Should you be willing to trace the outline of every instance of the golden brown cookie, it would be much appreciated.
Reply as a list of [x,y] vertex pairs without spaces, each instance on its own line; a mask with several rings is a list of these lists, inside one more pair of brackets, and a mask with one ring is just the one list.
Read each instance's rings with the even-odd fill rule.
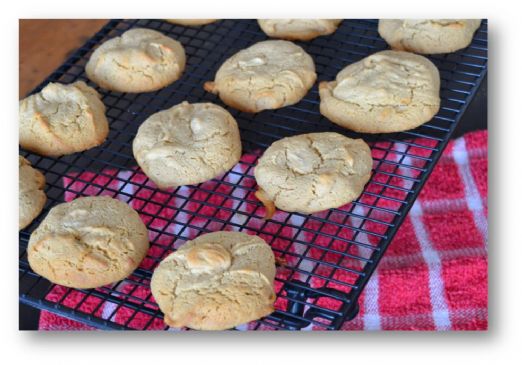
[[140,127],[133,142],[133,153],[139,165],[148,177],[163,189],[184,185],[200,183],[211,179],[231,169],[239,160],[241,156],[241,144],[238,126],[235,120],[230,113],[220,106],[210,103],[199,103],[191,104],[184,102],[169,109],[151,115]]
[[105,89],[122,92],[135,93],[155,91],[164,87],[177,80],[184,70],[186,60],[184,48],[179,42],[156,31],[149,29],[135,28],[125,32],[120,36],[106,41],[94,51],[86,66],[86,72],[89,79]]
[[385,133],[402,131],[412,129],[430,120],[438,112],[440,105],[439,91],[440,85],[440,77],[437,67],[425,57],[411,53],[396,51],[382,51],[369,56],[358,62],[349,65],[337,74],[336,80],[329,82],[321,82],[319,86],[320,100],[320,112],[331,121],[341,126],[358,132],[369,133]]
[[254,113],[268,109],[276,109],[299,102],[306,94],[316,80],[315,66],[312,59],[302,48],[291,42],[285,41],[271,40],[257,43],[237,53],[224,62],[217,72],[214,82],[207,82],[204,86],[205,90],[219,95],[222,101],[228,105],[242,111]]
[[296,40],[307,41],[320,36],[332,34],[337,28],[343,19],[258,19],[258,23],[263,32],[269,36],[269,37],[290,40]]
[[81,81],[66,85],[55,83],[50,83],[39,92],[19,101],[19,143],[25,149],[46,156],[58,156],[86,150],[99,145],[105,141],[109,131],[108,122],[105,115],[105,107],[98,92]]
[[19,231],[27,226],[39,215],[43,208],[47,199],[44,191],[43,190],[45,186],[45,178],[42,173],[31,166],[30,162],[21,156],[19,156]]
[[340,134],[331,132],[323,132],[298,135],[281,139],[275,142],[266,150],[258,161],[254,173],[259,189],[258,197],[268,207],[267,218],[270,218],[271,208],[272,203],[278,208],[285,211],[309,214],[332,208],[336,208],[348,203],[357,198],[362,192],[371,175],[372,161],[370,147],[361,139],[351,139]]
[[187,19],[167,19],[165,20],[171,23],[186,26],[198,26],[210,24],[217,21],[219,19],[191,19],[185,18]]
[[475,31],[480,27],[481,19],[383,19],[379,21],[378,29],[379,33],[392,48],[396,50],[401,50],[424,54],[429,54],[450,53],[466,47],[471,43]]
[[186,327],[202,330],[224,330],[265,316],[273,312],[275,297],[273,286],[275,274],[275,264],[273,252],[262,238],[238,232],[214,232],[202,235],[193,240],[189,241],[176,251],[165,258],[154,271],[151,282],[152,293],[161,310],[165,315],[165,322],[172,327]]
[[67,203],[63,203],[53,207],[37,229],[31,235],[28,246],[28,260],[33,271],[54,283],[75,288],[93,288],[113,283],[129,276],[139,265],[147,253],[149,246],[147,229],[136,211],[121,201],[105,196],[79,198]]

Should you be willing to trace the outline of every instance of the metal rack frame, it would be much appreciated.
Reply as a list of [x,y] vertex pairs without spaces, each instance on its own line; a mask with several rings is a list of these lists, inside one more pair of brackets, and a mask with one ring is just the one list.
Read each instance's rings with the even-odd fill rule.
[[[46,176],[48,201],[41,215],[20,233],[19,289],[21,302],[103,329],[168,329],[148,287],[152,271],[163,257],[184,242],[202,233],[218,230],[238,230],[260,235],[273,247],[278,265],[275,287],[277,296],[275,313],[239,329],[284,329],[297,330],[312,326],[318,329],[339,329],[344,321],[352,319],[358,312],[358,298],[419,193],[487,72],[487,22],[483,21],[470,46],[456,53],[429,56],[441,73],[441,109],[433,120],[414,130],[392,134],[364,135],[341,129],[320,115],[317,85],[296,105],[256,114],[243,113],[227,107],[239,124],[245,154],[238,165],[221,177],[195,186],[159,191],[136,167],[132,154],[131,144],[138,126],[151,114],[186,100],[190,102],[208,101],[223,105],[217,97],[204,91],[203,83],[214,78],[215,72],[224,60],[239,50],[267,38],[254,20],[224,20],[201,27],[183,27],[160,20],[111,20],[32,92],[37,92],[49,82],[68,83],[83,79],[99,91],[107,108],[110,131],[107,141],[99,147],[84,152],[57,158],[43,157],[21,150],[21,154]],[[27,263],[26,247],[31,233],[54,205],[77,196],[107,194],[130,203],[140,214],[148,226],[151,237],[151,249],[143,263],[129,278],[110,286],[88,290],[71,289],[52,284],[33,272]],[[311,215],[279,212],[270,220],[263,220],[264,208],[253,195],[255,191],[254,166],[263,149],[282,137],[317,131],[335,131],[351,137],[363,138],[371,145],[374,162],[372,177],[360,198],[346,206]],[[187,52],[187,66],[182,78],[169,86],[153,93],[129,94],[106,91],[89,82],[83,68],[94,47],[134,26],[155,29],[180,41]],[[378,34],[376,20],[345,20],[333,35],[298,43],[315,59],[318,81],[332,80],[342,67],[388,47]]]

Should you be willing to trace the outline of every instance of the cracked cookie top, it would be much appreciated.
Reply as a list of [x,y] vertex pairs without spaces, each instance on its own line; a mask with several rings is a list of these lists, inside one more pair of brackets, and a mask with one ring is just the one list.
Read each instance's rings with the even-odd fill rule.
[[204,182],[221,174],[233,167],[239,160],[241,156],[241,143],[237,123],[230,113],[220,106],[210,103],[194,103],[183,102],[173,107],[151,115],[140,127],[133,142],[133,153],[139,165],[148,177],[161,188],[166,188]]
[[93,82],[106,89],[122,92],[136,93],[153,91],[163,88],[178,79],[184,70],[186,61],[184,48],[179,42],[156,31],[148,29],[135,28],[124,32],[121,36],[108,40],[94,51],[86,66],[86,74]]
[[370,133],[393,132],[414,128],[431,119],[439,109],[440,103],[439,93],[440,79],[437,68],[425,57],[406,52],[392,51],[382,51],[369,56],[346,67],[337,74],[335,81],[320,83],[319,88],[321,100],[320,109],[321,113],[334,122],[344,127],[360,132]]
[[466,47],[470,44],[474,33],[480,25],[481,19],[384,19],[379,21],[378,30],[382,38],[394,49],[414,52],[424,54],[450,53]]
[[276,109],[299,102],[306,94],[316,80],[315,66],[311,57],[300,47],[292,42],[271,40],[257,43],[245,49],[240,51],[224,62],[217,72],[214,82],[207,82],[204,86],[207,91],[217,94],[226,104],[242,111],[253,113],[268,109]]
[[267,149],[259,160],[254,172],[257,183],[263,194],[265,205],[271,201],[280,209],[291,212],[298,212],[306,214],[318,212],[326,209],[339,207],[357,198],[362,192],[366,183],[370,177],[372,165],[371,151],[367,144],[361,139],[351,139],[340,134],[331,132],[298,135],[285,138],[275,142]]
[[105,114],[105,107],[97,91],[81,81],[66,85],[55,83],[50,83],[39,92],[19,101],[19,143],[25,149],[47,156],[58,156],[83,151],[101,144],[106,138],[109,131],[108,124]]
[[270,37],[291,40],[300,40],[305,41],[310,40],[319,36],[333,34],[343,19],[258,19],[258,23],[264,33]]
[[273,253],[269,245],[259,237],[238,232],[215,232],[202,235],[186,243],[175,252],[166,257],[155,270],[151,282],[152,293],[161,310],[165,315],[165,321],[169,326],[208,330],[224,330],[259,318],[272,313],[275,296],[273,289],[273,282],[275,275],[275,262]]
[[42,173],[31,166],[30,162],[21,156],[19,156],[19,229],[23,229],[32,222],[35,217],[39,215],[46,201],[46,196],[43,190],[45,183],[45,178]]
[[32,270],[54,283],[75,288],[92,288],[110,284],[125,278],[137,268],[145,256],[149,247],[147,229],[137,213],[125,203],[109,197],[99,196],[95,197],[83,197],[53,207],[37,229],[31,235],[28,246],[28,259]]

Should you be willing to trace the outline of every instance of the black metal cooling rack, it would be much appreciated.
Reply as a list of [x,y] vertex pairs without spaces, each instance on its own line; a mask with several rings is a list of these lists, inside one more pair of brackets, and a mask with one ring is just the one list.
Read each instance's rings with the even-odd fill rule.
[[[429,57],[439,69],[441,76],[441,109],[432,121],[412,131],[377,135],[361,135],[337,127],[319,114],[317,84],[300,103],[277,110],[251,114],[243,113],[227,107],[239,123],[244,150],[251,157],[243,158],[238,167],[211,182],[166,192],[157,191],[145,180],[140,180],[130,146],[138,126],[151,114],[186,100],[190,102],[209,101],[223,105],[217,97],[204,91],[202,86],[205,81],[212,80],[222,62],[237,51],[267,38],[254,20],[224,20],[201,27],[182,27],[159,20],[112,20],[32,92],[37,92],[49,82],[69,83],[81,79],[96,87],[103,97],[110,125],[110,135],[103,145],[85,152],[57,158],[43,157],[21,150],[34,166],[46,175],[48,201],[41,215],[28,227],[20,232],[19,293],[21,302],[103,329],[166,329],[161,314],[148,289],[149,279],[156,264],[167,254],[184,242],[202,233],[220,229],[245,231],[259,235],[272,245],[278,264],[276,312],[249,325],[248,329],[301,329],[312,326],[321,329],[339,329],[343,323],[357,315],[359,296],[431,172],[487,71],[487,22],[483,22],[469,47],[456,53]],[[128,278],[113,285],[90,290],[75,290],[54,285],[32,272],[27,262],[26,247],[30,234],[54,205],[63,202],[67,193],[81,195],[110,194],[141,207],[137,209],[147,222],[152,238],[147,265],[143,265]],[[253,169],[260,152],[274,141],[282,137],[314,131],[335,131],[351,137],[363,137],[371,146],[374,159],[373,175],[362,196],[347,206],[312,215],[280,213],[266,221],[262,220],[264,209],[253,196],[255,189]],[[86,79],[84,67],[92,51],[97,45],[133,27],[153,28],[180,41],[185,47],[188,63],[182,78],[166,88],[153,93],[133,94],[117,93],[98,88]],[[345,20],[334,34],[307,42],[297,42],[315,59],[318,81],[332,80],[343,67],[388,46],[377,34],[377,20]],[[127,171],[123,177],[113,171]]]

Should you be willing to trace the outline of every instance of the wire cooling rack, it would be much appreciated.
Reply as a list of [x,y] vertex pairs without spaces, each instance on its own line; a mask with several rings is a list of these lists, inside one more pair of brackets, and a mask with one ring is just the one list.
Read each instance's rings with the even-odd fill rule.
[[[214,78],[215,73],[224,60],[241,49],[267,38],[254,20],[224,20],[201,27],[183,27],[160,20],[112,20],[32,92],[37,92],[49,82],[68,83],[83,79],[99,91],[107,108],[110,133],[104,144],[88,151],[58,158],[43,157],[21,150],[21,154],[46,176],[47,203],[41,215],[29,226],[20,232],[19,293],[21,302],[103,329],[168,329],[148,289],[152,271],[161,259],[188,240],[206,232],[218,230],[234,230],[261,235],[272,247],[277,259],[276,312],[238,329],[336,329],[358,314],[358,298],[431,172],[487,71],[487,22],[483,22],[469,47],[456,53],[429,57],[439,69],[441,77],[441,109],[434,119],[413,131],[375,135],[358,134],[339,128],[320,115],[317,85],[296,105],[256,114],[243,113],[227,107],[239,123],[245,155],[236,167],[221,177],[202,184],[165,191],[158,191],[135,166],[131,144],[138,126],[151,114],[186,100],[190,102],[208,101],[223,105],[217,97],[203,90],[203,83]],[[131,204],[141,215],[149,229],[151,248],[143,264],[128,278],[112,285],[90,290],[77,290],[54,285],[32,272],[27,261],[26,248],[30,235],[53,206],[78,195],[111,195]],[[256,189],[253,171],[257,158],[268,145],[282,137],[317,131],[335,131],[351,137],[363,138],[371,145],[374,162],[372,177],[360,199],[343,207],[312,215],[279,212],[270,220],[263,220],[264,208],[253,195]],[[94,47],[134,26],[155,29],[180,41],[186,49],[188,63],[182,78],[169,86],[154,93],[130,94],[111,92],[97,87],[86,79],[84,67]],[[314,58],[319,81],[332,80],[343,67],[388,46],[378,35],[376,20],[345,20],[334,34],[307,42],[297,42]]]

